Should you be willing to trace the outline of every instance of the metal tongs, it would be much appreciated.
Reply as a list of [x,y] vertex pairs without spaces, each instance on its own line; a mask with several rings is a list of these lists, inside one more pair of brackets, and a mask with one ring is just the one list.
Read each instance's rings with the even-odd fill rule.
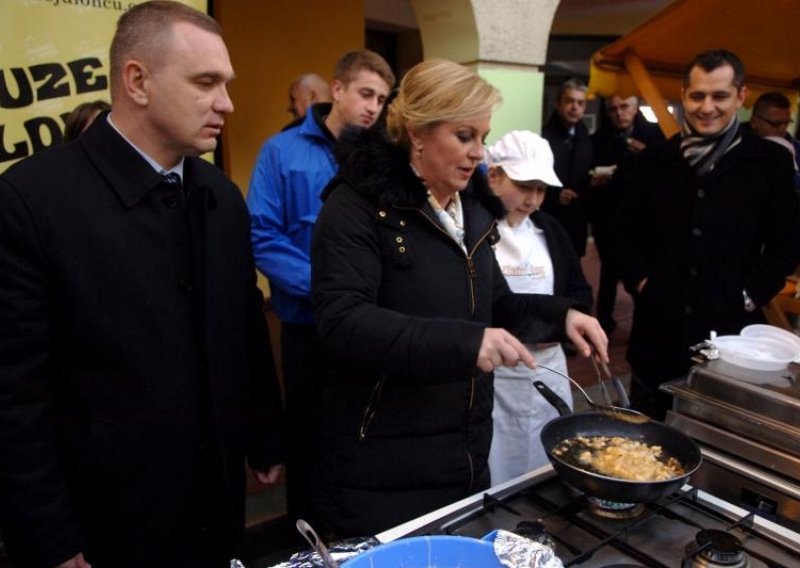
[[[612,375],[609,368],[599,355],[593,350],[590,358],[598,378],[598,383],[606,403],[605,405],[594,402],[581,385],[569,376],[545,365],[537,364],[537,367],[554,373],[567,379],[579,390],[589,405],[593,409],[603,412],[623,421],[634,423],[645,423],[651,420],[647,415],[628,408],[630,404],[629,399],[622,383],[618,378]],[[621,406],[614,405],[606,387],[601,369],[617,390]]]
[[603,395],[606,405],[613,406],[613,401],[608,392],[606,385],[607,380],[613,384],[619,398],[619,402],[618,406],[627,409],[630,407],[630,400],[620,379],[612,374],[607,364],[600,356],[595,349],[593,349],[590,358],[598,379],[598,384]]

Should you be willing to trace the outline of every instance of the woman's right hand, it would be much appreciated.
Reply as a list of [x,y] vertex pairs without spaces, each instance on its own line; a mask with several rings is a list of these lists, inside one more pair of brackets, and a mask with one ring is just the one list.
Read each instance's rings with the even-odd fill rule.
[[520,361],[533,370],[536,366],[535,359],[524,345],[510,333],[501,328],[486,328],[484,333],[477,360],[477,365],[483,372],[490,372],[500,366],[515,367]]

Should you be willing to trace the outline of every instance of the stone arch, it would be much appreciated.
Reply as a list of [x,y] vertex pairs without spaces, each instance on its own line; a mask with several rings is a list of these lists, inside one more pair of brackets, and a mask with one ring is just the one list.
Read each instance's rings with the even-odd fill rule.
[[410,0],[419,26],[425,58],[445,58],[470,66],[502,91],[504,102],[492,119],[492,140],[511,129],[527,129],[539,132],[542,124],[541,107],[544,85],[544,76],[541,70],[546,61],[547,47],[552,22],[560,0]]

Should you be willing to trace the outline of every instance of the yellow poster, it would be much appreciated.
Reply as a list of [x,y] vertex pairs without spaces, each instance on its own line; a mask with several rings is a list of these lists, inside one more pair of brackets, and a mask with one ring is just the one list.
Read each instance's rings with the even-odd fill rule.
[[[109,87],[109,48],[119,16],[127,9],[146,0],[2,0],[0,7],[0,172],[22,158],[63,141],[64,121],[69,112],[80,103],[101,99],[110,102]],[[207,11],[207,0],[181,0],[186,4],[203,11]]]

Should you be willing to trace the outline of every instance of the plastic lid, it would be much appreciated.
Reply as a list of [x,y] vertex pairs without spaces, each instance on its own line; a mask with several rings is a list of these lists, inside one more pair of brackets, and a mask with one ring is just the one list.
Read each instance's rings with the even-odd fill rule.
[[713,344],[719,349],[721,359],[737,366],[753,370],[768,371],[782,370],[796,358],[796,351],[786,344],[770,338],[752,336],[730,335],[728,336],[720,336],[714,339]]
[[740,335],[750,337],[761,337],[771,339],[785,345],[794,351],[795,355],[793,362],[800,362],[800,337],[791,332],[775,326],[763,324],[754,324],[745,327],[741,330]]

